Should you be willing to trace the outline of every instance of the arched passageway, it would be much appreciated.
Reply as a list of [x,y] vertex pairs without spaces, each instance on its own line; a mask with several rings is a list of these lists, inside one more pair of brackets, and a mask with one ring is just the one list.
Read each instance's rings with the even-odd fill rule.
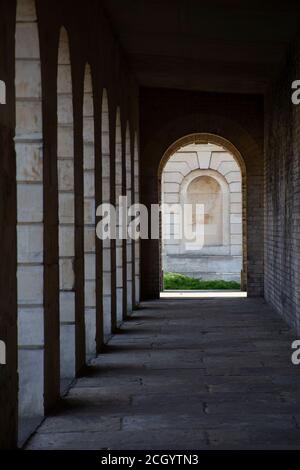
[[[295,336],[300,324],[299,265],[299,103],[295,103],[300,44],[293,40],[298,26],[295,10],[258,7],[248,9],[250,37],[262,17],[261,35],[274,31],[273,40],[244,42],[245,28],[228,27],[234,23],[218,22],[217,35],[205,39],[200,23],[209,24],[216,5],[194,7],[192,2],[168,2],[168,8],[161,8],[160,2],[142,3],[128,15],[125,2],[0,0],[0,432],[0,448],[17,448],[18,430],[21,444],[46,418],[27,448],[182,448],[182,442],[198,448],[299,446],[298,379],[291,357]],[[250,297],[242,300],[160,301],[161,275],[160,239],[96,239],[97,208],[103,201],[121,210],[120,196],[127,197],[127,205],[142,202],[149,209],[160,202],[162,181],[167,187],[163,198],[205,206],[203,213],[192,212],[191,226],[195,231],[204,218],[204,247],[207,257],[230,257],[242,264],[241,284]],[[182,238],[176,253],[164,245],[166,264],[189,248],[189,240]],[[239,276],[240,265],[233,268],[215,268],[214,274]],[[228,6],[227,18],[243,18],[245,11]],[[272,312],[267,302],[282,315],[294,331]],[[190,153],[186,160],[175,161],[180,153]],[[173,33],[165,34],[166,20]],[[196,274],[208,276],[212,268]],[[215,40],[213,59],[209,52]],[[174,170],[173,163],[184,164]]]
[[[162,209],[162,216],[160,240],[161,266],[162,271],[175,278],[177,273],[188,277],[183,280],[190,282],[194,279],[199,280],[199,286],[218,286],[246,289],[247,275],[246,178],[245,165],[239,152],[224,139],[214,135],[207,135],[199,133],[186,136],[174,143],[165,153],[160,163],[158,176]],[[161,289],[164,289],[162,277]]]
[[[211,142],[224,148],[230,153],[235,156],[241,168],[242,173],[243,211],[243,250],[244,254],[242,288],[247,289],[248,296],[260,296],[263,288],[263,245],[257,243],[257,232],[262,233],[264,216],[263,207],[263,149],[261,137],[256,131],[250,132],[250,127],[245,126],[237,117],[240,111],[237,107],[229,117],[222,112],[220,106],[225,108],[225,101],[212,99],[207,95],[198,96],[192,93],[179,92],[174,94],[170,91],[165,94],[146,90],[143,95],[143,113],[140,121],[145,125],[141,143],[141,201],[149,208],[160,201],[161,190],[159,184],[160,167],[164,155],[168,158],[177,150],[186,143],[193,143],[193,136],[197,136],[202,129],[203,144]],[[160,259],[160,247],[159,240],[141,240],[141,275],[142,300],[158,298],[162,283]],[[161,108],[162,112],[158,114],[153,113],[153,103]],[[255,192],[250,189],[255,180]],[[188,138],[185,143],[184,137]],[[153,262],[154,256],[157,261]]]

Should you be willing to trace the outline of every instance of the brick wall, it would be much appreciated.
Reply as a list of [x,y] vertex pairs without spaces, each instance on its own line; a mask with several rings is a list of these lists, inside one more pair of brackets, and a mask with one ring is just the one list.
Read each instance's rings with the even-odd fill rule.
[[[159,195],[158,173],[161,160],[169,147],[184,136],[195,133],[210,133],[225,139],[235,146],[243,158],[245,166],[245,205],[246,241],[245,246],[247,262],[247,289],[250,296],[263,296],[263,245],[262,240],[264,229],[263,194],[263,98],[259,96],[234,95],[197,92],[188,92],[176,90],[142,89],[140,93],[140,134],[141,154],[140,158],[141,174],[141,202],[149,206],[153,203],[158,203]],[[160,271],[159,240],[142,240],[141,249],[141,264],[142,298],[158,298],[160,285]]]
[[298,41],[290,49],[282,74],[270,89],[266,98],[265,127],[265,298],[286,320],[290,324],[300,331],[300,291],[299,287],[300,279],[300,106],[293,105],[291,101],[291,85],[293,80],[300,79],[300,45]]

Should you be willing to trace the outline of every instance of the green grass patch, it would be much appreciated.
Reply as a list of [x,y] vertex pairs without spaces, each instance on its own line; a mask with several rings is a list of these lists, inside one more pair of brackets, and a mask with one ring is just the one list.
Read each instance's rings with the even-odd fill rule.
[[167,290],[227,290],[236,290],[240,289],[240,283],[235,281],[215,280],[205,280],[193,278],[177,273],[164,272],[164,289]]

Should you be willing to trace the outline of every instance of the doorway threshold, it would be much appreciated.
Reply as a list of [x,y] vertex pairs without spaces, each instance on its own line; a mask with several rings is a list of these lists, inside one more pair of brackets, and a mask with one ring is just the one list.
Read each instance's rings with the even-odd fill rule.
[[194,291],[188,290],[184,291],[174,290],[167,290],[169,291],[164,291],[160,293],[160,298],[247,298],[247,292],[234,290],[204,290]]

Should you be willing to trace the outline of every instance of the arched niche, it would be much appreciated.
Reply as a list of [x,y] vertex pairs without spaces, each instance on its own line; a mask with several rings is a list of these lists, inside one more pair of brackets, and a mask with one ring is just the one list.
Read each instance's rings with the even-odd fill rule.
[[44,233],[43,192],[43,153],[41,69],[37,15],[34,0],[18,0],[16,17],[15,70],[16,105],[16,119],[15,142],[17,178],[17,227],[18,249],[17,257],[18,263],[17,275],[18,283],[18,335],[19,353],[18,362],[19,384],[19,410],[21,427],[26,419],[36,418],[43,415],[44,411],[44,290],[43,282],[44,270],[44,248],[43,237]]
[[[213,170],[199,170],[191,171],[182,181],[180,191],[180,196],[181,204],[192,204],[193,208],[193,219],[196,217],[195,210],[195,204],[202,204],[204,208],[204,246],[197,249],[204,249],[215,246],[220,247],[227,247],[230,242],[230,225],[229,221],[230,207],[230,196],[228,182],[217,172]],[[198,248],[192,243],[184,242],[182,248],[192,250]],[[195,233],[197,220],[193,220],[193,232]]]
[[75,259],[75,205],[74,182],[74,136],[72,80],[69,40],[67,30],[63,26],[60,31],[58,55],[57,84],[57,130],[58,134],[57,153],[58,186],[59,198],[59,260],[60,312],[60,363],[61,385],[63,389],[75,377]]
[[83,123],[84,164],[84,233],[85,297],[85,328],[86,348],[87,358],[95,357],[96,351],[96,246],[95,215],[95,140],[94,117],[93,92],[91,68],[88,63],[85,68],[84,83]]

